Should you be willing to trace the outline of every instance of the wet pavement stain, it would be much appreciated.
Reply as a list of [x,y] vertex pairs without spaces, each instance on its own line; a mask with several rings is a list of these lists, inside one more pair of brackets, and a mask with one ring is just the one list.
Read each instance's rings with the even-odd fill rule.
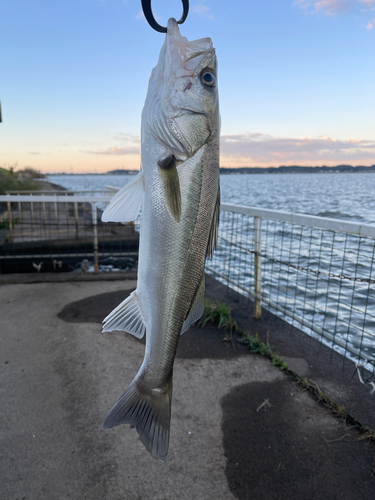
[[[311,499],[317,500],[336,499],[356,499],[372,498],[375,493],[375,481],[371,476],[371,466],[375,451],[375,444],[356,440],[358,434],[349,435],[342,439],[349,432],[347,426],[332,415],[287,378],[271,383],[254,383],[238,386],[222,399],[221,404],[223,412],[222,430],[226,462],[226,474],[229,487],[235,497],[242,500],[253,499],[286,499],[290,500]],[[300,408],[296,412],[296,404]]]
[[61,311],[56,315],[65,322],[74,323],[102,323],[103,319],[116,307],[124,300],[127,298],[134,289],[130,290],[118,291],[99,294],[65,305]]
[[[186,359],[230,359],[248,354],[248,348],[240,342],[240,337],[236,333],[231,334],[223,329],[219,329],[215,326],[206,325],[204,329],[194,325],[180,337],[176,357]],[[102,323],[103,319],[129,295],[133,290],[128,291],[118,291],[95,295],[67,305],[56,315],[65,322],[74,323]],[[132,336],[135,341],[144,343],[144,338],[140,340]]]

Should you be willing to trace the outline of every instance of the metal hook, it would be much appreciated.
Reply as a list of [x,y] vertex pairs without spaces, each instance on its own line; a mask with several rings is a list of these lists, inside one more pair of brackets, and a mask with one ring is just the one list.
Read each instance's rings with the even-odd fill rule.
[[[163,33],[167,33],[167,28],[162,26],[158,24],[154,17],[151,6],[151,0],[141,0],[142,8],[146,19],[152,28],[158,32]],[[178,24],[183,24],[187,17],[189,10],[189,0],[181,0],[183,5],[183,14],[181,18],[178,22]]]

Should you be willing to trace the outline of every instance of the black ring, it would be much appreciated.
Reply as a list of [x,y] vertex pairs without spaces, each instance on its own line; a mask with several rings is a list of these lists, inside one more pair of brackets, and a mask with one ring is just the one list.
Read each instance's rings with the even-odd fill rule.
[[[156,31],[162,33],[167,33],[167,28],[162,26],[158,24],[154,17],[151,6],[151,0],[141,0],[142,8],[146,19],[152,28]],[[181,0],[183,5],[183,14],[181,18],[178,22],[178,24],[183,24],[187,17],[189,10],[189,0]]]

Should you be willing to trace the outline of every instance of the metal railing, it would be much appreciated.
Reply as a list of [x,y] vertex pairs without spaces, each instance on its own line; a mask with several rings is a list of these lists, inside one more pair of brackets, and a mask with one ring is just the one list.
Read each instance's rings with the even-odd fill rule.
[[262,306],[354,361],[367,362],[366,367],[374,373],[375,357],[375,226],[313,216],[222,203],[218,245],[213,260],[207,262],[206,269],[224,283],[254,300],[254,317],[260,318]]
[[51,194],[9,194],[0,196],[0,263],[23,259],[50,259],[56,270],[56,261],[88,258],[93,261],[94,271],[99,272],[99,257],[113,258],[128,257],[136,258],[138,254],[138,235],[135,231],[134,223],[125,225],[112,223],[105,224],[101,222],[101,211],[113,196],[113,190],[108,189],[108,194],[102,195],[94,192],[90,195],[78,195],[73,192],[63,191],[56,191]]
[[[369,369],[375,372],[375,226],[339,220],[230,204],[222,204],[218,244],[213,260],[207,262],[206,269],[224,283],[254,300],[254,315],[259,319],[263,307],[353,360],[366,362]],[[99,271],[99,257],[122,256],[137,257],[137,248],[124,245],[124,241],[133,239],[138,244],[138,236],[133,225],[103,224],[100,220],[100,211],[110,200],[118,188],[107,186],[105,195],[77,195],[73,193],[26,195],[21,194],[0,196],[0,264],[7,259],[38,258],[50,258],[51,262],[64,257],[93,258],[95,271]],[[38,249],[43,243],[45,248],[38,253]]]

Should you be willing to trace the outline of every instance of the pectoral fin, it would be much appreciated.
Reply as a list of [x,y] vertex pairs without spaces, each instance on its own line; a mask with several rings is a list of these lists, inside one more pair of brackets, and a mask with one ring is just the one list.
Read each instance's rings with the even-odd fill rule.
[[139,173],[132,181],[127,184],[119,191],[116,194],[111,200],[110,204],[106,208],[102,215],[102,222],[127,222],[134,221],[137,217],[142,204],[144,192],[144,181],[143,174]]
[[179,179],[176,162],[174,156],[171,155],[166,158],[158,162],[160,177],[162,182],[166,203],[170,214],[176,222],[180,222],[181,210],[181,195]]

